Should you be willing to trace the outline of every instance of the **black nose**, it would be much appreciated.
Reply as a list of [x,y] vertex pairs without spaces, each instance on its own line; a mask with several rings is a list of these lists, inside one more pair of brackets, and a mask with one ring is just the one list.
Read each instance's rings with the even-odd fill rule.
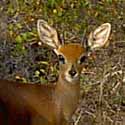
[[71,76],[75,76],[76,72],[77,73],[75,69],[74,68],[73,66],[69,72],[69,73]]

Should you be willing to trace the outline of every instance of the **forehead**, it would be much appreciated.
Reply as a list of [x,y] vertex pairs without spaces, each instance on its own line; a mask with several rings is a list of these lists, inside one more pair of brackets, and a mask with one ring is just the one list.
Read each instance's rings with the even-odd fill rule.
[[75,60],[81,56],[85,51],[85,50],[80,44],[70,43],[71,44],[67,44],[62,46],[58,49],[58,52],[62,54],[69,60]]

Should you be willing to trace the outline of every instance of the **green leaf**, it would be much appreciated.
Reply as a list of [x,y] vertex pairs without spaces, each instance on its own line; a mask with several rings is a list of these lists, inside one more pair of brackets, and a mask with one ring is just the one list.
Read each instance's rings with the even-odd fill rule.
[[38,70],[36,71],[35,72],[35,77],[39,77],[40,73]]
[[27,34],[28,33],[22,33],[21,35],[24,41],[25,40],[26,41],[28,37]]
[[22,27],[21,23],[17,23],[16,26],[18,29],[21,29]]
[[40,78],[40,82],[43,84],[47,84],[47,80],[45,78],[41,77]]
[[15,39],[17,43],[22,43],[23,41],[22,37],[19,35],[15,38]]

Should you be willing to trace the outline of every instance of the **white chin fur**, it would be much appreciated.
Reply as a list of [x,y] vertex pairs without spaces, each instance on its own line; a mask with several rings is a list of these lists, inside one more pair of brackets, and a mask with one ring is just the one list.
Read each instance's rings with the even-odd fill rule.
[[71,77],[67,76],[65,78],[68,82],[72,82],[73,80]]
[[66,75],[65,78],[65,80],[71,83],[72,82],[78,79],[78,75],[74,77],[72,77],[68,75]]

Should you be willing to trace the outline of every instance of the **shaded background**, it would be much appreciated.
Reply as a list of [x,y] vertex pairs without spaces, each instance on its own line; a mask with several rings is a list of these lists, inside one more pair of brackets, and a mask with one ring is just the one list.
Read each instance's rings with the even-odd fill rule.
[[81,97],[80,105],[77,110],[73,117],[76,125],[125,125],[125,1],[123,0],[66,0],[0,0],[0,79],[7,79],[16,81],[20,81],[25,83],[29,82],[34,83],[48,84],[48,82],[55,82],[58,77],[58,61],[55,54],[47,47],[44,45],[37,45],[40,41],[37,33],[36,24],[38,19],[42,19],[46,20],[49,24],[56,28],[59,34],[61,40],[67,42],[80,42],[81,40],[85,41],[87,39],[90,32],[100,25],[106,22],[111,23],[112,27],[112,31],[109,39],[110,43],[109,47],[104,49],[100,49],[95,52],[92,57],[86,61],[86,71],[82,73],[81,80]]

